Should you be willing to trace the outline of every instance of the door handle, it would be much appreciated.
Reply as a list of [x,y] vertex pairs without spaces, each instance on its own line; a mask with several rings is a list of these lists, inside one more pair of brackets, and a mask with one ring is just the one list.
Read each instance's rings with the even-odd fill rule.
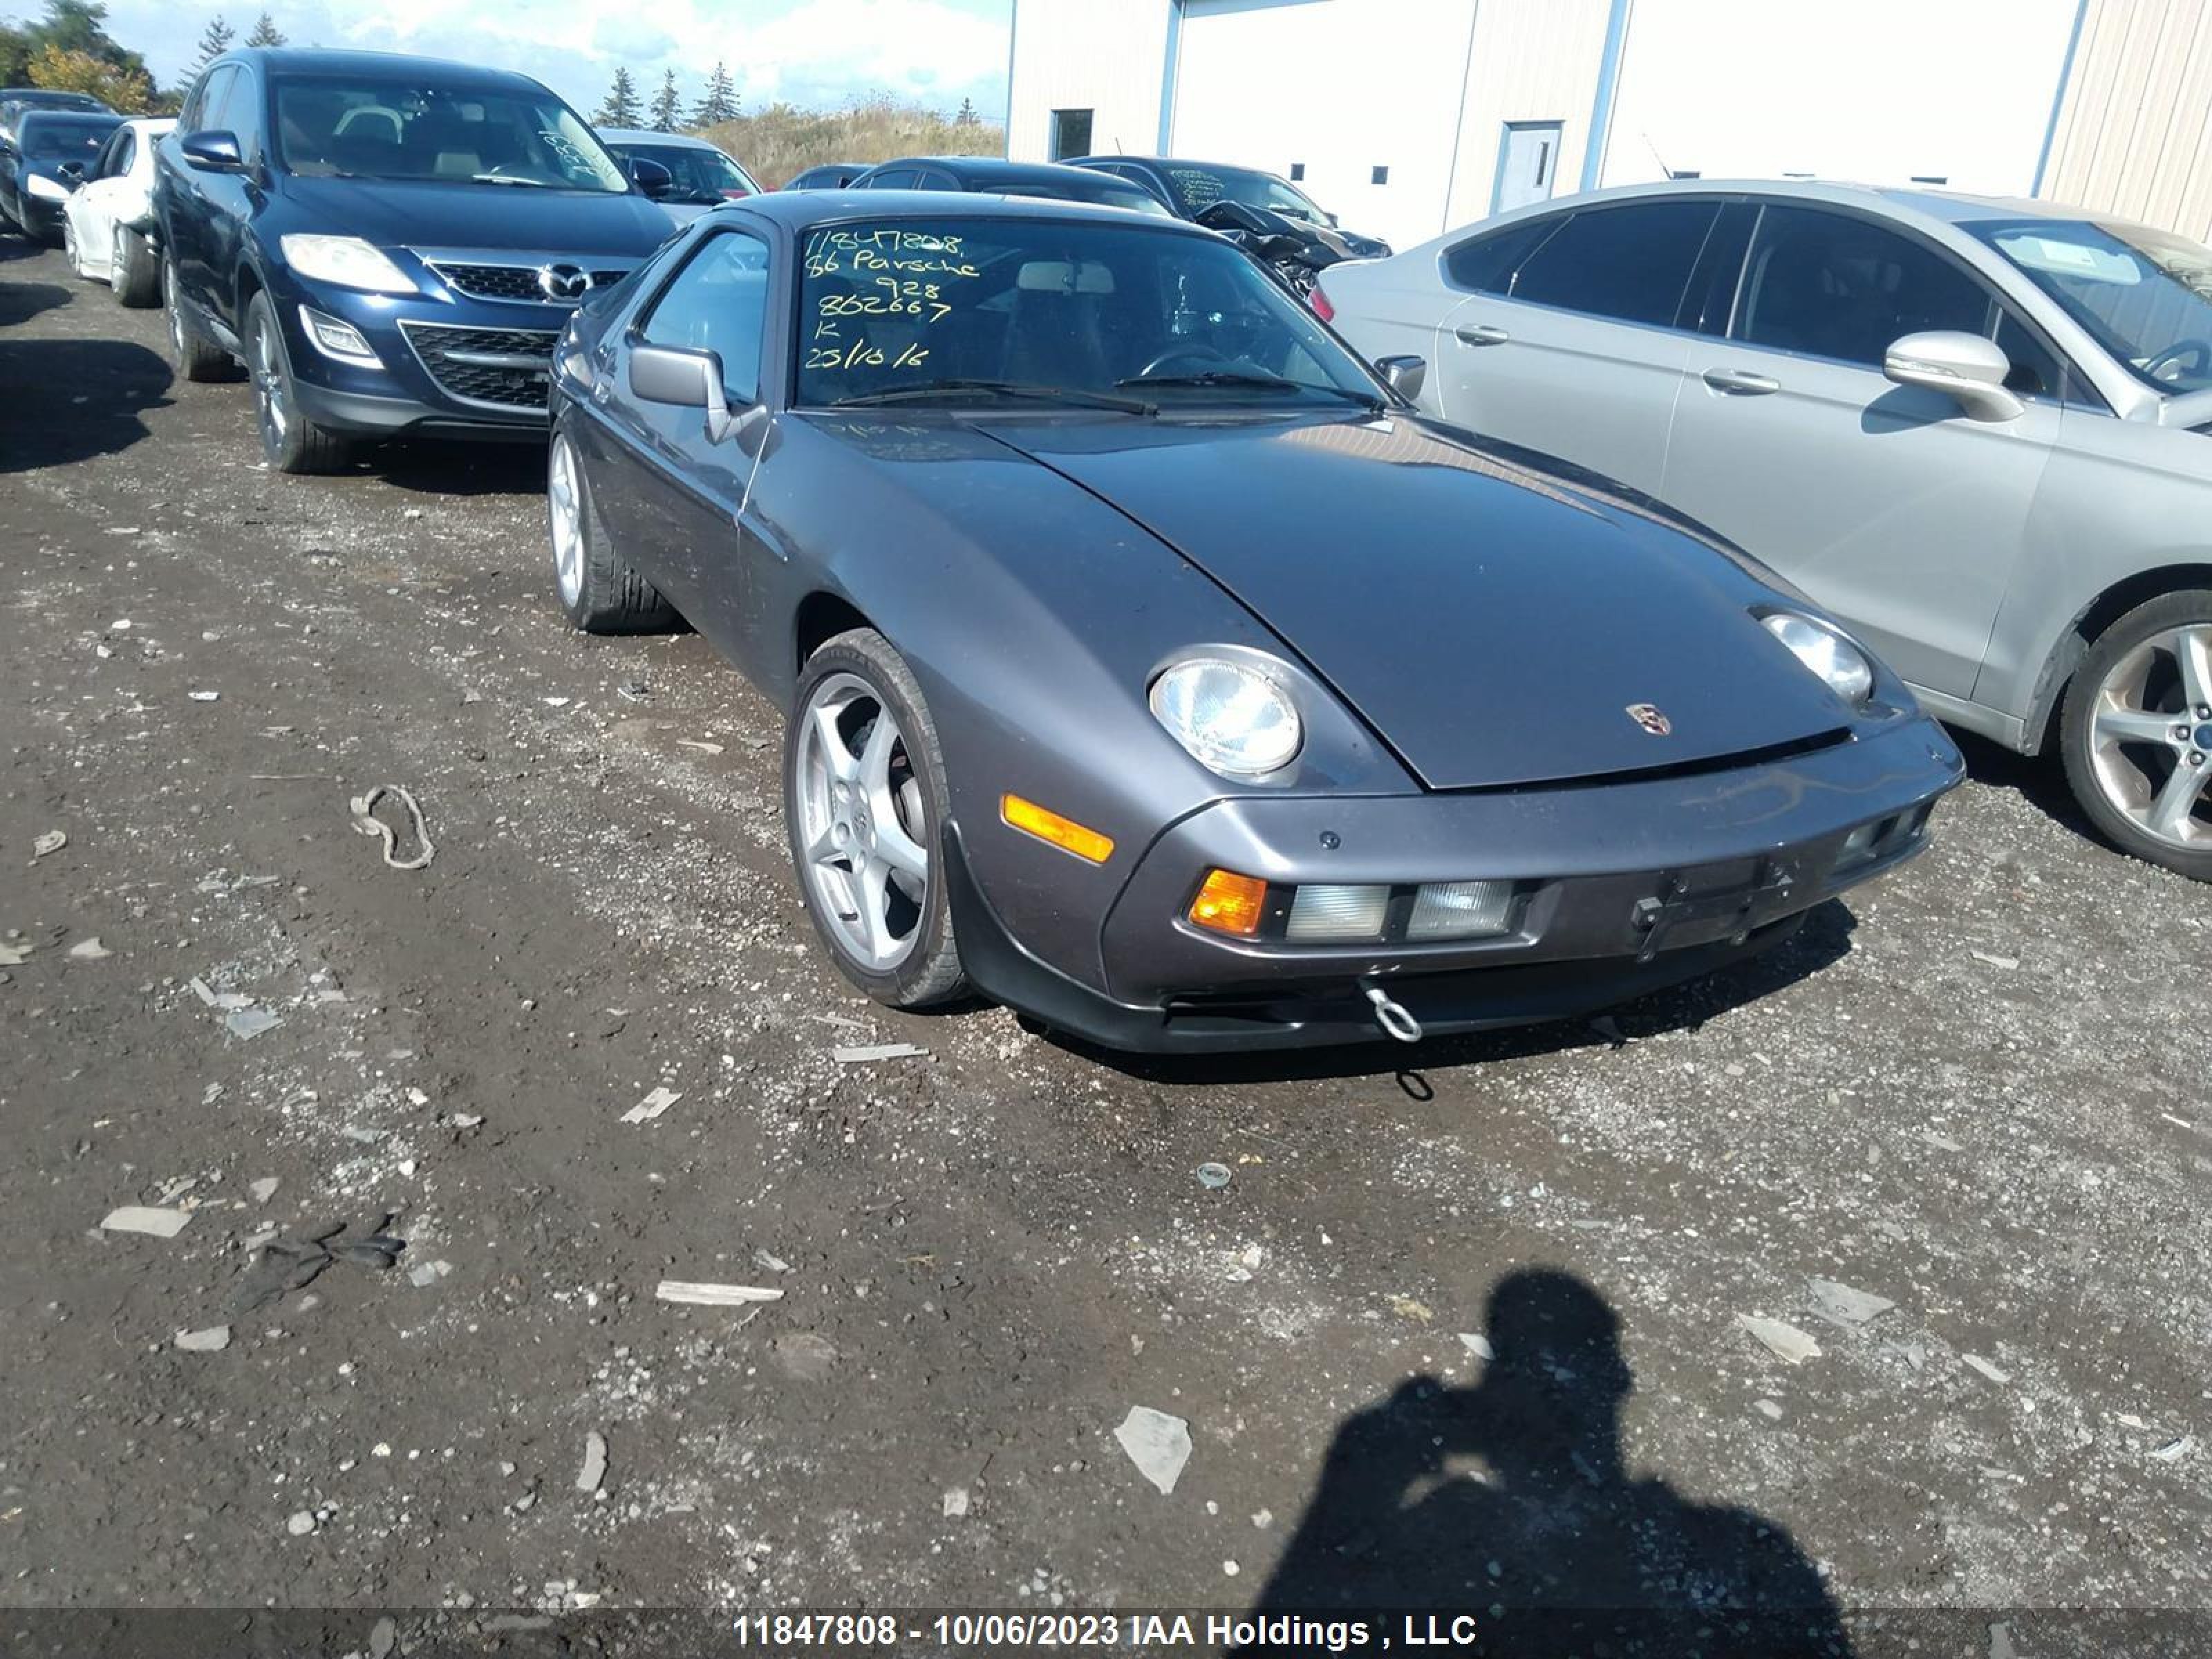
[[1509,342],[1511,337],[1506,330],[1492,325],[1471,325],[1455,329],[1455,336],[1462,344],[1471,347],[1492,346]]
[[1770,376],[1746,370],[1711,368],[1704,372],[1702,378],[1706,385],[1717,391],[1733,395],[1764,395],[1780,391],[1780,381]]

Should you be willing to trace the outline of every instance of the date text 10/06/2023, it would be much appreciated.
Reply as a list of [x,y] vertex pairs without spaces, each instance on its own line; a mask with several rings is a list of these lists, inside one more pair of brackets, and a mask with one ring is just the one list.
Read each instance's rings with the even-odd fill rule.
[[901,319],[926,330],[951,313],[957,286],[981,274],[963,252],[959,235],[879,228],[872,230],[820,230],[809,239],[805,260],[805,273],[817,287],[813,328],[803,368],[814,371],[921,368],[931,353],[918,337],[891,348],[871,342],[871,319]]
[[1170,1648],[1252,1649],[1339,1653],[1475,1648],[1480,1643],[1478,1620],[1470,1614],[1434,1613],[1340,1615],[1044,1612],[886,1613],[755,1613],[740,1616],[731,1627],[738,1644],[788,1651],[811,1648],[857,1650],[919,1642],[951,1649],[1049,1648],[1156,1650]]

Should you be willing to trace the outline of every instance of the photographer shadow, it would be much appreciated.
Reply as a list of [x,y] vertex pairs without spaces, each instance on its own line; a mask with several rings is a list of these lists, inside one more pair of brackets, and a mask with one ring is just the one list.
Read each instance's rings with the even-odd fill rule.
[[1486,1321],[1492,1357],[1478,1383],[1462,1389],[1419,1377],[1341,1425],[1328,1451],[1316,1491],[1254,1613],[1326,1613],[1387,1609],[1471,1615],[1480,1652],[1495,1659],[1554,1659],[1567,1654],[1744,1659],[1844,1659],[1853,1650],[1820,1577],[1784,1528],[1745,1509],[1691,1502],[1662,1479],[1631,1477],[1623,1463],[1620,1413],[1635,1381],[1620,1347],[1618,1317],[1595,1290],[1562,1270],[1516,1271],[1493,1288]]

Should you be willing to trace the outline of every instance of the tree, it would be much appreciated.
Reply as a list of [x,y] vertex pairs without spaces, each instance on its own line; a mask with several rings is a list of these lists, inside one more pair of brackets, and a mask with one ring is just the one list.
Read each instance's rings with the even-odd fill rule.
[[28,66],[28,78],[34,87],[88,94],[122,113],[140,113],[147,110],[153,101],[154,89],[144,70],[112,64],[88,52],[46,45],[33,56]]
[[216,57],[228,51],[235,37],[234,31],[219,14],[211,19],[200,38],[193,70],[195,76]]
[[653,130],[663,132],[676,131],[680,118],[680,103],[676,76],[672,68],[664,70],[663,84],[654,98],[651,111],[651,125]]
[[624,129],[635,129],[641,125],[641,117],[638,96],[631,76],[626,67],[618,66],[607,97],[599,110],[592,118],[593,125]]
[[276,26],[268,12],[264,11],[259,15],[252,29],[246,39],[245,45],[249,47],[281,47],[287,44],[287,38]]
[[980,125],[980,117],[975,110],[971,99],[964,97],[955,118],[955,125],[963,127],[971,127]]
[[145,65],[140,54],[123,48],[105,33],[106,6],[98,0],[47,0],[46,17],[21,31],[27,58],[33,61],[42,50],[52,46],[65,52],[82,52],[117,69],[146,74]]
[[739,112],[739,105],[732,80],[722,63],[718,61],[703,94],[696,105],[690,125],[694,130],[712,126],[734,119]]

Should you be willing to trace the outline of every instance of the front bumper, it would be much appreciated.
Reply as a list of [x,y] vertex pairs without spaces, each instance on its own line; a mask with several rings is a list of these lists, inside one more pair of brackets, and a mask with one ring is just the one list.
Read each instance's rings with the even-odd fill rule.
[[[1054,1027],[1107,1047],[1149,1052],[1197,1052],[1348,1042],[1383,1038],[1368,990],[1377,986],[1434,1035],[1586,1014],[1711,970],[1790,937],[1812,908],[1911,859],[1924,848],[1928,808],[1964,775],[1959,753],[1932,721],[1910,718],[1875,734],[1758,766],[1553,788],[1378,797],[1234,797],[1189,816],[1164,832],[1137,865],[1099,927],[1097,982],[1087,982],[1040,959],[1001,923],[963,834],[947,833],[948,884],[963,960],[981,988]],[[1498,937],[1439,944],[1313,945],[1237,941],[1207,933],[1182,919],[1206,870],[1216,867],[1260,876],[1277,890],[1309,883],[1410,884],[1443,880],[1510,879],[1520,887],[1510,931]],[[1844,855],[1854,830],[1879,826],[1873,846]]]
[[[301,410],[311,420],[331,429],[382,437],[416,432],[532,439],[547,432],[551,355],[573,313],[573,306],[475,294],[455,284],[438,266],[423,267],[425,293],[403,296],[366,294],[301,279],[289,271],[273,284]],[[336,357],[316,344],[300,312],[303,305],[352,326],[379,359],[374,367]]]

